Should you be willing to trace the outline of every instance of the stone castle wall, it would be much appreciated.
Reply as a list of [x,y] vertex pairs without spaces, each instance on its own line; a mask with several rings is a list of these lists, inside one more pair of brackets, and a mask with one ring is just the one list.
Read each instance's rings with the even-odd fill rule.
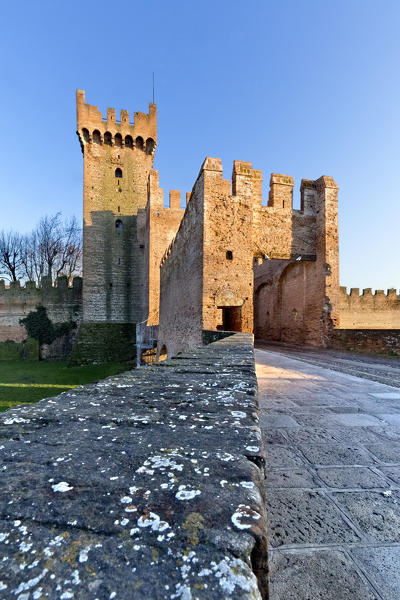
[[[207,158],[203,164],[179,231],[167,252],[161,266],[161,301],[159,351],[164,343],[175,351],[191,347],[198,342],[201,329],[252,332],[255,318],[257,336],[309,342],[318,345],[327,345],[330,330],[335,322],[335,302],[338,286],[337,186],[331,177],[322,177],[316,181],[302,180],[302,207],[299,212],[292,209],[293,178],[287,176],[272,174],[268,207],[262,206],[261,189],[261,172],[252,169],[251,163],[234,161],[232,182],[223,179],[222,167],[220,159]],[[187,292],[195,278],[197,294],[193,305],[195,317],[190,322],[190,315],[181,322],[181,315],[187,314]],[[202,261],[196,265],[193,252],[202,255]],[[180,231],[192,232],[184,239]],[[254,279],[256,283],[256,301],[254,306]],[[189,327],[191,336],[185,337]]]
[[382,290],[377,290],[374,294],[370,288],[362,290],[361,296],[358,288],[352,288],[348,294],[346,287],[341,287],[338,300],[339,324],[339,329],[400,329],[400,295],[397,294],[395,289],[387,290],[387,294]]
[[329,342],[330,332],[338,320],[337,309],[337,298],[339,282],[337,186],[332,178],[324,176],[315,181],[303,180],[301,187],[301,211],[293,211],[295,218],[313,218],[312,229],[309,240],[309,249],[314,242],[314,252],[298,253],[293,253],[290,259],[271,260],[270,255],[255,265],[254,330],[256,338],[263,340],[272,340],[326,346]]
[[339,285],[337,185],[331,177],[301,180],[301,210],[293,210],[293,176],[275,173],[271,175],[267,207],[262,203],[262,173],[249,162],[234,160],[232,181],[224,180],[221,160],[209,157],[204,161],[192,192],[186,195],[187,209],[182,210],[180,191],[170,190],[168,207],[164,207],[163,190],[159,188],[158,172],[152,169],[157,141],[156,105],[150,104],[148,113],[136,112],[132,122],[126,110],[121,110],[119,120],[114,109],[108,108],[106,120],[96,106],[86,104],[84,90],[77,90],[77,131],[83,155],[83,290],[78,292],[65,291],[66,284],[60,281],[55,288],[38,290],[29,283],[23,291],[13,285],[9,290],[0,290],[0,339],[21,339],[26,334],[17,322],[40,302],[48,307],[50,317],[55,321],[69,320],[75,300],[68,299],[74,292],[79,298],[77,314],[82,320],[75,353],[76,361],[109,360],[110,348],[121,347],[118,357],[133,356],[136,323],[146,320],[149,325],[160,325],[159,353],[166,346],[168,355],[201,343],[201,330],[254,332],[257,338],[327,346],[334,329],[400,329],[400,300],[395,291],[372,293],[366,289],[361,296],[353,289],[349,295]]
[[332,333],[331,339],[329,347],[340,350],[349,350],[355,352],[378,353],[388,354],[394,356],[400,356],[400,327],[392,329],[375,329],[371,328],[359,329],[335,329]]
[[29,282],[22,288],[19,282],[13,283],[8,287],[5,286],[4,281],[0,281],[0,342],[6,340],[21,341],[27,338],[27,334],[25,328],[19,324],[19,320],[25,317],[40,304],[46,307],[48,316],[54,323],[58,323],[72,320],[79,323],[82,317],[82,280],[79,276],[74,278],[72,286],[68,286],[67,277],[59,277],[53,287],[51,281],[45,277],[40,288],[36,287],[35,283]]
[[190,348],[194,348],[202,345],[202,322],[203,266],[203,230],[204,212],[203,208],[204,180],[203,172],[200,172],[192,191],[190,199],[176,235],[168,247],[161,261],[160,280],[160,309],[158,343],[158,354],[173,356],[178,352]]
[[77,130],[84,158],[83,194],[83,318],[85,322],[134,323],[143,319],[144,249],[140,247],[137,237],[137,212],[146,206],[148,177],[153,164],[157,138],[157,126],[156,105],[150,104],[148,114],[136,112],[132,124],[127,110],[121,110],[118,121],[115,109],[107,109],[107,119],[103,120],[102,115],[96,106],[85,104],[85,91],[77,90]]
[[159,321],[160,289],[160,265],[163,255],[176,234],[185,211],[181,207],[181,193],[176,190],[169,190],[169,207],[164,207],[163,190],[159,188],[158,171],[152,170],[149,176],[148,189],[148,201],[145,209],[138,212],[138,236],[140,244],[144,246],[144,296],[143,313],[148,325],[157,325]]

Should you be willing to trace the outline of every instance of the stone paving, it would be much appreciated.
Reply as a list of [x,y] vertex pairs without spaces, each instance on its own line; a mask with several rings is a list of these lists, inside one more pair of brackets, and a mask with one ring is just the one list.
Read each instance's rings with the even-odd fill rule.
[[[267,512],[269,527],[270,565],[270,600],[373,600],[400,600],[400,388],[367,379],[365,365],[374,362],[370,357],[364,365],[362,379],[339,371],[337,357],[331,370],[318,365],[330,366],[326,355],[320,361],[317,354],[302,361],[282,348],[270,351],[256,349],[257,374],[259,386],[260,420],[267,457]],[[396,371],[395,386],[400,377],[400,364],[395,361],[387,372]],[[352,356],[350,367],[343,366],[344,371],[354,368]],[[370,366],[371,377],[375,377],[374,368]]]

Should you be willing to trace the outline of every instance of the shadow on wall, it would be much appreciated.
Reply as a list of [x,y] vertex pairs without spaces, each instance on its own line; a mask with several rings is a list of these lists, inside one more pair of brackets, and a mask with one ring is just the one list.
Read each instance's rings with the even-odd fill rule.
[[310,291],[311,282],[315,279],[315,262],[307,261],[292,261],[272,260],[270,270],[269,277],[256,288],[254,299],[254,331],[256,339],[265,339],[297,343],[312,343],[314,337],[319,335],[320,310]]

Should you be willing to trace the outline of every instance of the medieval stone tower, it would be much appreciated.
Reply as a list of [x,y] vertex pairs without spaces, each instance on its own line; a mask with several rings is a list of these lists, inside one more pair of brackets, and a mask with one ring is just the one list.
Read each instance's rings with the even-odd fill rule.
[[85,353],[85,346],[90,345],[89,353],[103,361],[107,357],[102,350],[116,343],[117,338],[123,338],[132,342],[134,324],[145,318],[143,314],[143,285],[144,251],[137,239],[137,210],[146,207],[148,177],[152,168],[157,139],[157,126],[156,105],[150,104],[148,114],[136,112],[131,123],[127,110],[121,110],[118,121],[115,109],[107,109],[107,120],[103,120],[102,115],[98,108],[85,103],[85,92],[79,89],[76,94],[77,110],[77,130],[84,158],[83,196],[83,320],[78,345],[79,354]]

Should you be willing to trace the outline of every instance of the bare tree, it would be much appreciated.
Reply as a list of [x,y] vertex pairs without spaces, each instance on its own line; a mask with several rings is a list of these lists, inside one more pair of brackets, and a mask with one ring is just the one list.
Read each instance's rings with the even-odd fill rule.
[[37,231],[35,230],[23,237],[23,258],[22,258],[24,273],[24,278],[29,281],[35,281],[39,286],[44,272],[44,264],[43,257],[40,251]]
[[23,275],[23,241],[22,237],[19,233],[12,231],[2,231],[0,234],[0,275],[11,281],[16,281]]
[[81,230],[74,215],[59,228],[59,238],[61,242],[59,245],[59,251],[54,264],[54,276],[57,277],[62,274],[66,275],[70,279],[81,271],[82,244],[81,239]]
[[59,275],[64,274],[71,280],[73,276],[80,274],[82,249],[81,238],[81,231],[75,217],[63,222],[60,213],[53,215],[42,217],[37,227],[28,235],[24,237],[23,246],[23,256],[22,260],[25,278],[34,281],[40,286],[43,276],[49,276],[53,283]]

